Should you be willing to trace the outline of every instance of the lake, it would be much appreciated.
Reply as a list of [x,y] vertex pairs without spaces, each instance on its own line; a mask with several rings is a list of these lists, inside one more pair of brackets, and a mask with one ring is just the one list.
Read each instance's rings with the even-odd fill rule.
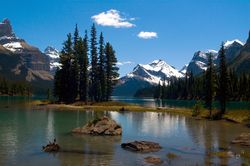
[[[230,123],[223,121],[216,121],[196,120],[183,116],[164,113],[136,112],[127,112],[123,113],[115,112],[72,111],[36,110],[25,104],[29,100],[4,98],[0,100],[0,165],[19,165],[23,166],[36,165],[96,165],[105,165],[120,166],[127,165],[131,166],[136,165],[148,165],[144,162],[144,158],[148,156],[158,156],[164,161],[163,165],[240,165],[243,163],[250,164],[249,159],[243,157],[221,158],[215,156],[207,155],[211,152],[215,152],[221,149],[227,149],[237,154],[244,150],[250,153],[250,148],[242,147],[235,145],[231,145],[230,141],[243,132],[250,132],[250,129],[238,124]],[[119,136],[111,137],[79,135],[72,135],[70,132],[73,128],[81,126],[96,117],[105,115],[109,116],[118,122],[123,127],[123,135]],[[163,149],[157,152],[146,154],[127,151],[120,147],[121,143],[136,140],[146,140],[160,143]],[[53,140],[55,137],[63,151],[56,154],[51,154],[42,152],[42,146]],[[170,152],[179,155],[178,159],[169,160],[165,155]]]
[[[195,100],[171,100],[165,99],[161,100],[152,98],[138,98],[134,97],[118,96],[112,96],[112,100],[118,101],[135,104],[138,104],[142,106],[151,107],[166,107],[173,108],[177,107],[182,108],[192,108],[193,106],[196,102]],[[232,102],[227,102],[227,109],[232,110],[250,110],[250,102],[242,101],[230,101]],[[219,108],[219,104],[217,100],[215,103],[214,101],[214,106],[215,108]]]

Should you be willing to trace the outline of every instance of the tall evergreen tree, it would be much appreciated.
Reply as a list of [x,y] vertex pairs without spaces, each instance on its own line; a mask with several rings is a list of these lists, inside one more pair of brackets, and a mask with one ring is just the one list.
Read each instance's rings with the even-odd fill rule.
[[58,99],[60,102],[63,101],[63,89],[62,89],[63,87],[62,82],[63,78],[62,77],[62,73],[60,69],[58,68],[57,67],[54,78],[54,82],[53,95],[58,98]]
[[227,67],[225,54],[224,43],[222,43],[221,48],[219,52],[219,61],[220,59],[219,68],[219,93],[220,111],[220,116],[221,116],[225,113],[226,109],[226,102],[228,98],[228,78]]
[[91,28],[91,42],[90,46],[91,64],[91,74],[90,72],[91,80],[91,85],[90,90],[91,100],[94,101],[99,101],[100,88],[99,84],[98,73],[98,61],[97,44],[97,40],[96,35],[97,37],[95,25],[94,23]]
[[104,51],[104,40],[102,32],[100,35],[99,44],[99,77],[100,81],[101,95],[101,100],[105,100],[106,98],[106,91],[107,87],[106,86],[107,82],[106,77],[105,62],[107,62],[106,59]]
[[112,45],[108,42],[105,46],[106,63],[106,67],[107,81],[106,100],[109,100],[112,94],[113,89],[117,82],[117,80],[119,76],[118,72],[119,68],[116,66],[117,62],[116,56],[114,51]]
[[210,53],[208,56],[208,60],[207,69],[205,75],[206,76],[205,83],[206,96],[205,97],[206,106],[209,110],[210,118],[212,114],[213,101],[215,96],[215,74],[213,62],[212,56]]
[[[55,85],[60,85],[60,91],[64,91],[57,94],[62,95],[58,97],[62,100],[61,101],[67,102],[71,102],[72,100],[71,87],[70,82],[71,84],[70,75],[71,61],[73,52],[72,45],[72,37],[70,32],[67,36],[67,40],[63,43],[63,48],[61,52],[60,57],[61,69],[56,74],[56,79],[58,73],[59,82],[61,82]],[[55,89],[57,89],[56,87]]]
[[81,45],[79,43],[79,33],[77,25],[76,25],[74,34],[73,43],[73,53],[71,54],[71,58],[70,75],[70,85],[71,101],[74,102],[78,94],[79,78],[79,65],[78,61],[80,56],[81,50]]
[[80,49],[81,51],[79,59],[80,75],[79,88],[80,100],[86,102],[88,99],[88,86],[89,88],[88,79],[88,67],[89,63],[88,56],[88,40],[87,31],[85,31],[85,35],[83,41],[81,38],[79,41]]
[[155,90],[154,93],[154,98],[159,99],[161,98],[162,94],[162,88],[160,82],[160,80],[158,84],[158,85]]

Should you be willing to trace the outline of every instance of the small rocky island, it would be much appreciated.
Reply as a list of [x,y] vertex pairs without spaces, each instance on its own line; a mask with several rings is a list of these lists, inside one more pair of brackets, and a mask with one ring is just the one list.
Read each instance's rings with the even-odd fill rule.
[[43,151],[46,152],[58,152],[60,150],[60,146],[56,143],[56,139],[55,138],[52,144],[50,141],[48,145],[47,143],[47,145],[42,147]]
[[123,143],[122,142],[121,147],[125,149],[137,152],[154,152],[158,151],[163,148],[158,144],[158,143],[146,141],[133,141],[135,142]]
[[72,133],[78,134],[82,134],[99,135],[105,135],[112,136],[121,135],[122,133],[122,127],[113,120],[112,119],[107,117],[108,116],[104,116],[100,118],[98,118],[86,124],[85,126],[76,128],[72,130]]

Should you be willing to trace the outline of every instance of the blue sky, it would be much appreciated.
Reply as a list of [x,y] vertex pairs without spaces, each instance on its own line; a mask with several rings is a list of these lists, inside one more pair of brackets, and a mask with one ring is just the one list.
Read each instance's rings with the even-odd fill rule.
[[[102,31],[106,41],[110,41],[113,45],[117,53],[117,57],[120,62],[132,62],[120,66],[120,73],[123,75],[132,70],[137,63],[148,63],[156,59],[162,59],[179,69],[185,64],[190,61],[195,51],[200,50],[214,49],[218,50],[222,41],[226,40],[239,39],[244,42],[246,41],[250,27],[250,0],[125,0],[26,0],[6,0],[1,2],[0,19],[9,18],[11,21],[15,32],[18,37],[23,38],[29,43],[38,47],[43,51],[48,44],[55,47],[60,50],[68,32],[73,32],[76,22],[83,34],[85,29],[89,29],[93,22],[100,23],[97,26],[98,32]],[[112,18],[107,17],[111,9],[114,10]],[[115,14],[119,14],[119,20],[112,20]],[[151,39],[138,38],[138,35],[141,31],[141,38],[146,36]]]

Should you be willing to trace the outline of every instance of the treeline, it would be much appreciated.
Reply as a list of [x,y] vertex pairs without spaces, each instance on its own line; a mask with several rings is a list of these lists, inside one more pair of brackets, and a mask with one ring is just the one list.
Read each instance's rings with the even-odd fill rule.
[[220,103],[222,114],[225,112],[226,102],[229,101],[250,101],[250,74],[245,74],[239,75],[232,70],[228,69],[226,61],[225,54],[224,46],[222,44],[219,54],[219,58],[220,62],[218,67],[216,68],[213,63],[212,55],[209,55],[208,58],[207,70],[203,73],[201,75],[195,76],[191,73],[186,73],[185,78],[171,78],[167,81],[163,81],[163,86],[159,82],[158,86],[151,87],[137,91],[136,96],[148,96],[150,91],[152,96],[159,99],[172,99],[195,100],[201,100],[205,101],[205,105],[209,110],[213,110],[213,101],[217,99]]
[[7,80],[5,77],[0,75],[0,97],[1,95],[16,96],[28,96],[32,95],[31,89],[31,85],[24,81],[15,81]]
[[112,46],[109,42],[104,43],[104,38],[102,33],[100,33],[99,39],[97,42],[97,33],[94,23],[91,28],[90,37],[90,42],[88,39],[88,34],[86,29],[84,37],[80,37],[77,25],[76,25],[73,37],[70,32],[67,36],[67,40],[63,44],[63,48],[60,55],[60,59],[61,67],[57,69],[55,76],[54,87],[54,96],[57,97],[60,102],[65,102],[69,103],[78,100],[87,102],[88,101],[100,102],[101,101],[106,101],[110,99],[113,89],[116,83],[119,76],[118,72],[117,61],[116,57],[115,52]]

